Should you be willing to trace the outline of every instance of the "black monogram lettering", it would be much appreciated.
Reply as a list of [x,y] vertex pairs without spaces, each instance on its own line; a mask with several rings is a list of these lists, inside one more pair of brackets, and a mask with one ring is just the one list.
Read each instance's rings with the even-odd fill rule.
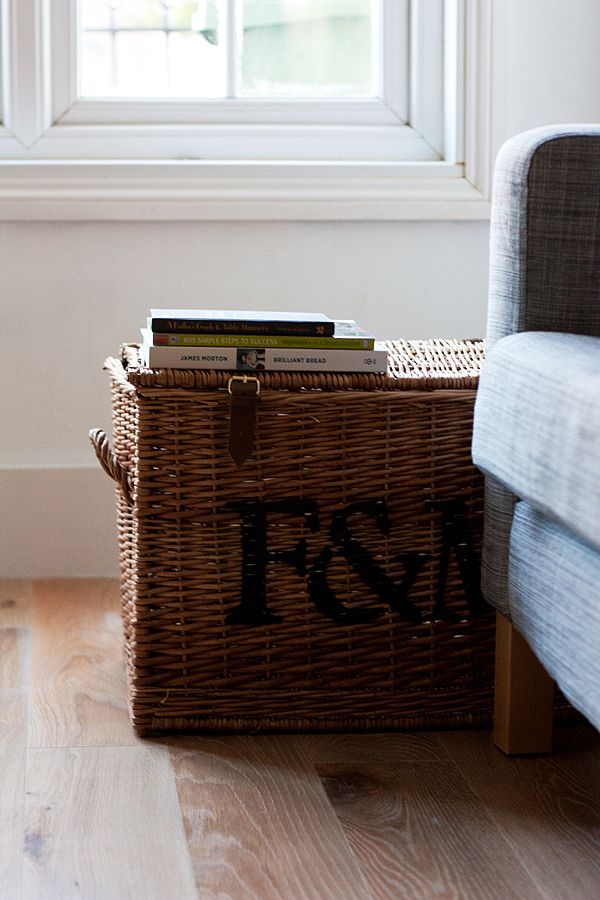
[[[404,618],[412,622],[420,622],[419,611],[408,598],[407,594],[427,558],[426,554],[404,554],[401,558],[406,568],[406,576],[398,587],[383,570],[354,536],[348,526],[348,520],[353,514],[362,513],[373,517],[382,535],[389,535],[389,515],[387,507],[383,500],[354,502],[332,516],[331,536],[334,543],[338,545],[346,559],[362,580],[387,606]],[[384,613],[386,608],[349,609],[335,596],[327,582],[326,571],[333,555],[331,548],[324,548],[316,559],[309,578],[309,592],[315,606],[328,617],[344,624],[372,621]]]
[[[387,608],[406,620],[415,623],[422,621],[419,610],[409,598],[409,593],[424,566],[431,558],[430,553],[414,551],[400,553],[396,558],[404,566],[404,575],[399,585],[393,581],[351,531],[349,524],[351,517],[360,514],[372,517],[381,535],[388,536],[390,528],[388,507],[383,499],[353,502],[332,516],[331,529],[332,546],[324,546],[315,558],[308,577],[308,593],[316,609],[329,618],[343,625],[368,623],[383,615]],[[302,537],[292,548],[273,550],[268,547],[268,515],[275,513],[286,513],[303,518],[305,526],[313,533],[319,532],[319,515],[317,501],[292,498],[276,501],[243,500],[230,502],[225,506],[241,515],[242,582],[240,603],[226,616],[226,624],[262,625],[279,623],[282,619],[268,608],[266,590],[267,565],[271,563],[283,563],[293,568],[301,579],[307,574],[307,540]],[[475,616],[483,612],[485,605],[480,588],[480,567],[470,531],[466,504],[459,498],[428,503],[428,507],[441,514],[441,531],[442,543],[433,612],[434,619],[453,621],[460,617],[446,608],[445,595],[451,553],[455,553],[470,614]],[[336,552],[340,553],[364,583],[384,605],[365,608],[349,608],[336,595],[328,582],[328,570]]]
[[226,507],[240,513],[242,520],[242,587],[240,604],[227,615],[226,624],[262,625],[282,622],[281,617],[273,614],[268,608],[266,594],[266,570],[268,562],[279,562],[291,565],[300,576],[304,576],[306,572],[306,540],[302,537],[291,550],[270,551],[267,546],[267,517],[269,512],[285,512],[304,517],[305,522],[311,531],[316,532],[319,528],[318,508],[315,501],[292,499],[263,502],[248,500],[229,502]]
[[470,615],[475,616],[481,614],[486,609],[480,586],[480,564],[474,548],[469,526],[467,507],[464,501],[456,499],[441,501],[433,501],[429,507],[441,513],[442,544],[435,601],[433,613],[434,618],[451,621],[456,620],[460,617],[448,610],[445,604],[445,593],[450,557],[453,549],[456,555],[461,580],[466,597]]

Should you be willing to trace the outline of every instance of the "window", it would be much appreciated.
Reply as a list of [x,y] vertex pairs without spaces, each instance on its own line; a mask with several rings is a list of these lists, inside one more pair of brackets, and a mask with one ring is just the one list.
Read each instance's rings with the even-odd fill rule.
[[[51,0],[3,0],[2,40],[4,125],[0,141],[0,210],[8,217],[21,189],[23,203],[50,217],[52,204],[40,199],[53,197],[64,214],[68,197],[83,211],[93,208],[99,217],[165,217],[386,218],[454,215],[476,217],[485,216],[487,67],[491,0]],[[141,209],[142,198],[155,204]]]

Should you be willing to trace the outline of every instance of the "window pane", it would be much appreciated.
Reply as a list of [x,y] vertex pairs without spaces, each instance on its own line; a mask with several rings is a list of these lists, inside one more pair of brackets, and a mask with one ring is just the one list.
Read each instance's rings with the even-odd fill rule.
[[332,96],[372,96],[375,92],[375,64],[372,41],[376,0],[238,0],[238,10],[241,5],[242,47],[238,68],[239,90],[241,94],[260,97],[279,96],[297,97]]
[[219,39],[218,2],[191,0],[81,0],[81,94],[85,97],[116,96],[139,97],[182,97],[209,98],[225,96],[226,65],[222,40]]
[[377,55],[373,45],[374,24],[380,0],[81,0],[81,94],[85,97],[111,96],[216,98],[234,95],[254,97],[359,97],[375,95]]

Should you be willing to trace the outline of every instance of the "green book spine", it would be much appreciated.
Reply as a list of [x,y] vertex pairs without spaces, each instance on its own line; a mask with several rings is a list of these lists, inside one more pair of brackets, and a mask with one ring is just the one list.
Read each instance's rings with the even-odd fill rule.
[[373,350],[375,341],[374,337],[369,336],[312,338],[308,337],[261,335],[187,334],[179,334],[153,333],[153,340],[154,346],[248,347],[248,348],[305,349],[366,350]]

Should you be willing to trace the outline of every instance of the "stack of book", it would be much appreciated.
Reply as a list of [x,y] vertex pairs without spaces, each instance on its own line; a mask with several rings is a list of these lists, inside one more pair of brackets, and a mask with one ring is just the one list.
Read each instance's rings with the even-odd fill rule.
[[356,322],[349,320],[334,320],[321,313],[301,313],[228,310],[152,309],[142,336],[141,354],[144,365],[153,368],[187,368],[259,371],[371,372],[379,373],[387,371],[387,352],[384,345],[375,342],[374,336],[359,328]]

